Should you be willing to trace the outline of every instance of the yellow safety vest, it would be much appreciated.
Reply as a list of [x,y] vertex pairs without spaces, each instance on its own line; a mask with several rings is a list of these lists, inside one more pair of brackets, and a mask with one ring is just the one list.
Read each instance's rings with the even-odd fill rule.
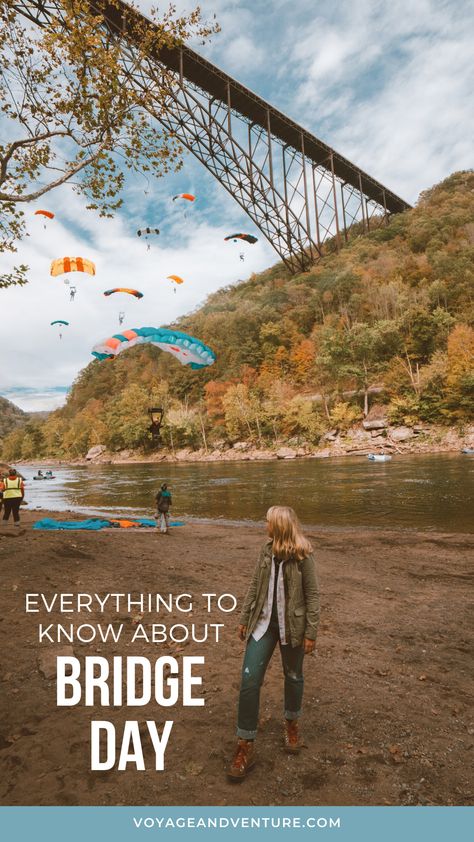
[[21,484],[21,479],[18,477],[12,478],[4,478],[3,482],[5,487],[3,493],[3,499],[11,499],[15,498],[22,497]]

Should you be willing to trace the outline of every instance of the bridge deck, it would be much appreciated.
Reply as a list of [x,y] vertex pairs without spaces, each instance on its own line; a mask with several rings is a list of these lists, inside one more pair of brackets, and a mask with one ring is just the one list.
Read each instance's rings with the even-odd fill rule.
[[[327,238],[334,239],[337,247],[350,238],[352,230],[369,232],[373,219],[386,221],[388,214],[402,212],[411,207],[402,199],[276,108],[186,45],[151,48],[143,57],[138,49],[147,32],[152,36],[146,43],[162,43],[158,25],[122,0],[87,0],[91,10],[101,16],[110,33],[120,39],[124,68],[130,82],[148,90],[149,80],[163,77],[170,104],[167,110],[154,109],[153,104],[146,106],[152,115],[188,149],[222,184],[271,244],[290,271],[303,271],[321,255],[321,247]],[[64,9],[63,0],[11,0],[13,7],[40,26],[48,26],[52,16],[61,16]]]
[[[296,149],[301,150],[301,139],[303,134],[305,155],[316,164],[327,164],[328,156],[333,152],[334,171],[336,175],[358,190],[361,186],[366,196],[381,203],[381,196],[384,190],[387,210],[391,213],[401,212],[409,208],[409,204],[327,145],[270,104],[188,47],[181,47],[180,49],[163,51],[160,55],[161,60],[171,69],[179,71],[180,67],[179,51],[183,52],[182,69],[184,77],[226,104],[229,84],[232,107],[252,122],[266,128],[269,113],[272,135]],[[358,183],[360,174],[362,184]]]
[[[216,99],[226,104],[230,100],[232,108],[250,121],[267,130],[269,117],[272,135],[297,150],[301,150],[303,139],[305,155],[316,164],[327,164],[328,158],[333,153],[334,174],[359,191],[361,187],[366,196],[383,205],[384,194],[387,211],[391,213],[401,212],[409,208],[409,204],[287,116],[209,61],[187,46],[182,46],[174,49],[163,49],[157,57],[167,68],[182,74],[184,78],[196,85]],[[123,21],[135,14],[123,0],[95,0],[94,5],[103,12],[111,25],[118,31],[123,31]],[[148,20],[149,27],[155,25]],[[148,21],[145,15],[139,16]]]

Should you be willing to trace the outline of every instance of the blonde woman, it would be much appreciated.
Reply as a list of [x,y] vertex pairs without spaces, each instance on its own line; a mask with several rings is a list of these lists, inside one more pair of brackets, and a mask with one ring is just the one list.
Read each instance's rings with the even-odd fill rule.
[[312,547],[304,535],[294,510],[284,506],[272,506],[267,513],[267,529],[269,538],[262,550],[242,608],[239,629],[239,638],[247,641],[243,665],[238,709],[237,746],[226,774],[233,780],[242,780],[255,763],[255,741],[258,721],[260,690],[266,670],[277,643],[279,644],[284,675],[284,747],[287,752],[296,754],[301,750],[302,744],[297,722],[301,712],[303,689],[303,658],[314,650],[319,616],[319,592]]

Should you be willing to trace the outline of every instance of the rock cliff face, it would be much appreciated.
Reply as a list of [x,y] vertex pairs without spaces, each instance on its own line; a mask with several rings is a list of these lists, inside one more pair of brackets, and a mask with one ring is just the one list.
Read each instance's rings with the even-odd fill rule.
[[399,442],[407,441],[416,435],[414,429],[406,426],[395,427],[389,428],[389,434],[392,441]]
[[90,448],[88,452],[85,457],[85,461],[93,461],[101,457],[105,453],[107,449],[105,445],[98,444]]
[[379,404],[374,404],[370,410],[366,418],[364,419],[363,424],[364,429],[368,431],[379,430],[385,429],[388,425],[388,421],[386,415],[386,407]]

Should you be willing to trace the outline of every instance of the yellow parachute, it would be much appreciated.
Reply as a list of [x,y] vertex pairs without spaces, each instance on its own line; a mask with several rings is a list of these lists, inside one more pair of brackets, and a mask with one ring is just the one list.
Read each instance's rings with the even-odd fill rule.
[[84,272],[94,276],[96,273],[96,268],[94,263],[87,259],[80,257],[65,257],[52,260],[50,274],[53,276],[57,276],[65,273],[77,271],[78,272]]

